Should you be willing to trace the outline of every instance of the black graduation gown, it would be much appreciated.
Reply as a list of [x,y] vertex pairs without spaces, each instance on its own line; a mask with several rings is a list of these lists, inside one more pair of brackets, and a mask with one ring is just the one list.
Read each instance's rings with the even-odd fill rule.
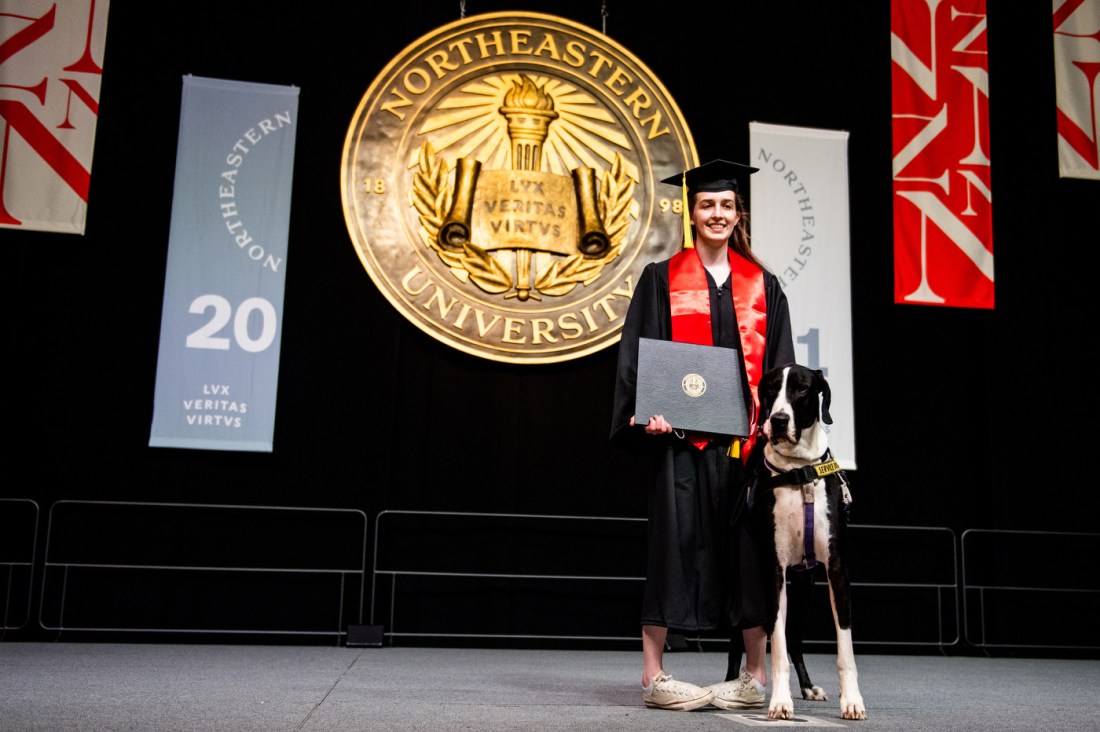
[[[674,435],[650,436],[643,431],[650,415],[639,416],[640,425],[629,426],[634,412],[639,337],[671,340],[668,260],[647,265],[634,292],[620,340],[611,435],[613,443],[633,453],[647,455],[652,461],[652,483],[649,501],[647,568],[641,623],[689,631],[713,630],[726,618],[733,627],[752,627],[765,621],[765,594],[745,521],[730,524],[744,498],[743,488],[749,467],[725,456],[728,440],[712,442],[703,452]],[[764,271],[767,325],[763,369],[794,362],[794,349],[787,302],[777,277]],[[734,308],[728,293],[729,279],[720,291],[708,272],[714,344],[741,350]],[[752,399],[746,384],[745,395]]]

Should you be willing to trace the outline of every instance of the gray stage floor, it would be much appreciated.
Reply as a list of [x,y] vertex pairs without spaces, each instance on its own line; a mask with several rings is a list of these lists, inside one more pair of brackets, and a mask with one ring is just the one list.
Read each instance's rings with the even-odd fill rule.
[[[1092,701],[1100,682],[1100,661],[873,655],[857,656],[860,684],[870,718],[864,722],[843,721],[839,716],[835,660],[820,653],[806,658],[812,674],[831,696],[828,702],[795,701],[796,721],[768,723],[757,714],[731,713],[712,708],[686,713],[645,709],[639,696],[640,652],[225,645],[187,645],[0,642],[0,730],[181,730],[273,731],[292,730],[584,730],[645,732],[651,730],[746,730],[759,725],[913,731],[971,730],[1100,730],[1100,714]],[[726,662],[722,653],[690,651],[667,654],[665,668],[677,678],[702,684],[720,681]]]

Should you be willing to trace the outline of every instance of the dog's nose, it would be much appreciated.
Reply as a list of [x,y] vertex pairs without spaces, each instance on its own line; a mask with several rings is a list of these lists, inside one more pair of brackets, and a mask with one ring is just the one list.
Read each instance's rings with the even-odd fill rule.
[[780,412],[775,414],[770,417],[770,421],[773,434],[780,433],[785,434],[788,429],[790,421],[790,417],[788,414]]

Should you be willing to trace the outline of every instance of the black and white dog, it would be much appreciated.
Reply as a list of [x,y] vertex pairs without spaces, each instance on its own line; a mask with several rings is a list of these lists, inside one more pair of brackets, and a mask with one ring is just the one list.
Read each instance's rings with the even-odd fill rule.
[[772,660],[771,697],[767,715],[773,719],[791,719],[793,715],[787,640],[787,576],[790,569],[792,583],[812,582],[811,569],[819,562],[825,566],[836,632],[841,718],[853,720],[867,719],[864,703],[859,690],[852,642],[850,585],[845,556],[846,505],[852,500],[843,474],[830,452],[824,424],[833,423],[829,413],[831,390],[822,372],[793,364],[771,370],[762,377],[759,387],[760,409],[764,448],[752,500],[753,519],[766,546],[764,550],[767,560],[773,564],[775,621],[770,633]]

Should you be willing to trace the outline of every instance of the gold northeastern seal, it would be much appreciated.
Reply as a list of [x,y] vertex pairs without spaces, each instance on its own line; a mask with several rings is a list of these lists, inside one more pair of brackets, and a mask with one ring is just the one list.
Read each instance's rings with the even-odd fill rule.
[[361,100],[348,131],[341,164],[342,204],[349,233],[367,273],[393,306],[413,324],[444,343],[475,356],[512,363],[552,363],[580,357],[617,342],[638,275],[646,263],[671,256],[681,245],[679,193],[659,180],[698,165],[693,140],[679,110],[659,80],[627,50],[593,29],[553,15],[509,12],[472,16],[439,28],[411,44],[378,75]]

